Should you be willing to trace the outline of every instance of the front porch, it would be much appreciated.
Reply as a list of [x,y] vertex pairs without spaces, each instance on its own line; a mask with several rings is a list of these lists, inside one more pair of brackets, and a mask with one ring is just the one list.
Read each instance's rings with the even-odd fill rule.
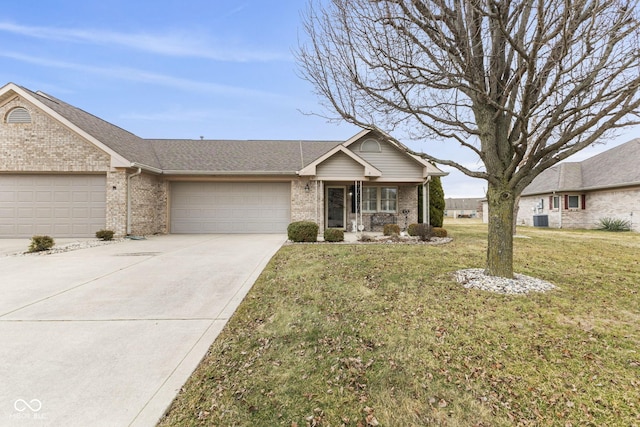
[[360,231],[371,232],[382,232],[385,224],[394,223],[398,225],[401,230],[405,230],[409,224],[418,222],[418,183],[377,183],[358,181],[353,182],[341,181],[322,181],[310,180],[293,183],[292,188],[292,221],[309,220],[318,223],[321,234],[325,228],[337,228],[352,233]]

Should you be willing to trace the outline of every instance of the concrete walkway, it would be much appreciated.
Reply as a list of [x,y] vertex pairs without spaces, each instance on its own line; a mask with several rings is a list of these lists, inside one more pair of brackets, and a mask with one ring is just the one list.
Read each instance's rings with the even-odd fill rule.
[[272,256],[286,240],[285,235],[168,235],[49,255],[0,256],[0,417],[0,426],[153,426],[162,415]]

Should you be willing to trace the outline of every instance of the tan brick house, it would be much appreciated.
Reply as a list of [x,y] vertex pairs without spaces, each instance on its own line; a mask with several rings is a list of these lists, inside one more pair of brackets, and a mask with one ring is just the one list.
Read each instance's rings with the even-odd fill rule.
[[547,226],[554,228],[579,228],[588,229],[597,227],[599,220],[606,217],[630,221],[633,231],[640,231],[640,143],[640,139],[635,139],[579,162],[564,162],[545,170],[523,191],[519,204],[517,224]]
[[317,221],[322,231],[325,227],[379,229],[386,222],[394,221],[400,224],[418,222],[417,189],[432,176],[447,175],[400,145],[372,131],[364,130],[346,141],[269,141],[144,139],[51,96],[10,83],[0,89],[0,238],[27,237],[37,234],[47,234],[53,237],[92,237],[98,229],[111,229],[118,235],[145,235],[157,233],[284,233],[289,222],[300,220]]

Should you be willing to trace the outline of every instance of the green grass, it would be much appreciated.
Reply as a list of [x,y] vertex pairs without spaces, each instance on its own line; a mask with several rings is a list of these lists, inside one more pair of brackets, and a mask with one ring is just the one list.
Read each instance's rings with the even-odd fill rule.
[[515,242],[515,271],[554,282],[560,288],[550,293],[508,296],[463,288],[452,280],[450,273],[460,268],[483,267],[486,249],[486,226],[457,224],[445,225],[454,242],[440,246],[371,244],[363,245],[291,245],[283,247],[275,256],[179,395],[161,424],[167,426],[423,426],[430,425],[463,426],[589,426],[640,425],[640,233],[613,234],[594,231],[575,231],[522,228]]

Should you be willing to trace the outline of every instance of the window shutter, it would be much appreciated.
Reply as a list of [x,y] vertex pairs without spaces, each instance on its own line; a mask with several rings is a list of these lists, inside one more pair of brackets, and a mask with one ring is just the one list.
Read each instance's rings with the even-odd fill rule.
[[565,194],[564,197],[564,208],[567,209],[568,209],[569,205],[569,199],[568,195]]
[[351,195],[351,213],[356,213],[356,199],[355,186],[350,186],[349,188],[349,192]]
[[549,208],[547,209],[552,210],[553,208],[553,196],[549,196]]
[[583,194],[581,196],[581,207],[583,210],[586,209],[586,196],[587,195]]

